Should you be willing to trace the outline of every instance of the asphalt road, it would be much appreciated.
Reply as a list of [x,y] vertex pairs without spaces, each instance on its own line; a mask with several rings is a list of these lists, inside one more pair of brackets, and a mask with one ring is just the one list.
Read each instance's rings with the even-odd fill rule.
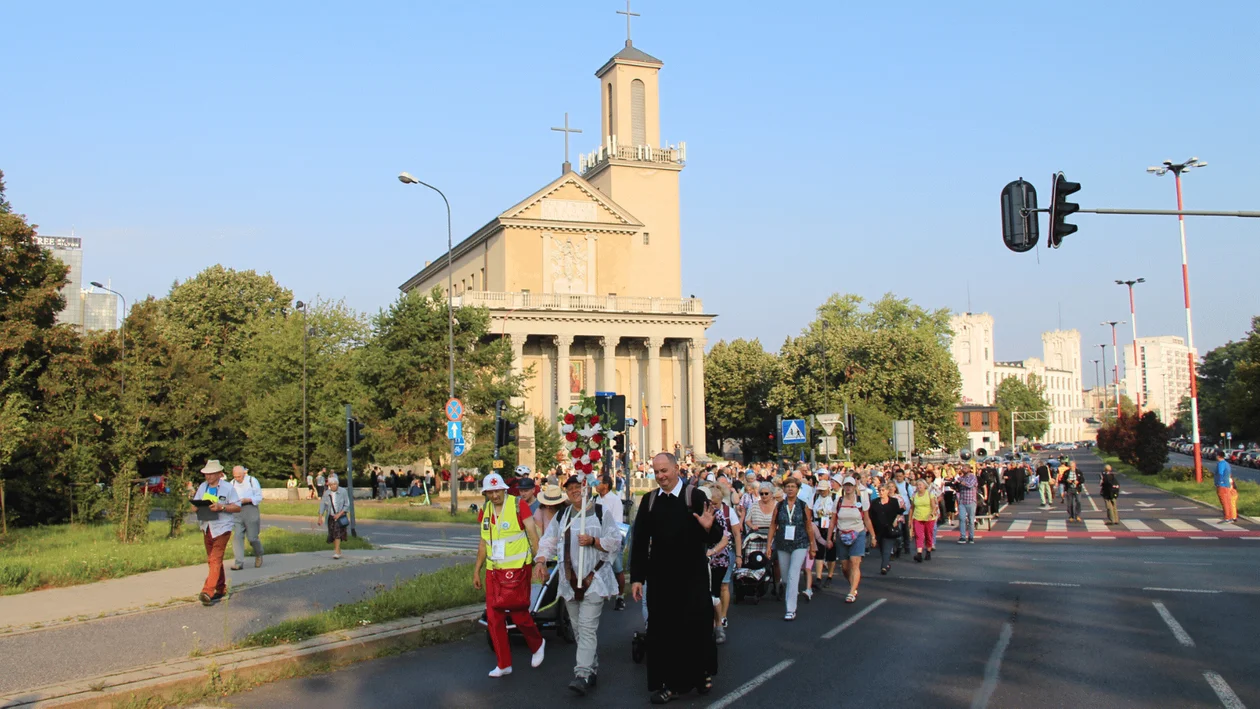
[[[1213,540],[1167,535],[1159,541],[1126,536],[1004,539],[996,536],[962,547],[943,537],[932,562],[896,561],[891,575],[881,576],[868,558],[858,603],[847,606],[837,585],[801,605],[797,621],[784,623],[781,604],[739,605],[732,609],[728,643],[721,648],[721,671],[711,696],[684,696],[679,705],[761,707],[799,706],[1042,707],[1225,707],[1260,706],[1260,680],[1252,666],[1260,618],[1254,611],[1260,601],[1260,540],[1219,535]],[[571,677],[574,648],[551,636],[545,665],[531,670],[526,648],[517,645],[514,675],[494,681],[484,675],[495,665],[484,635],[350,667],[333,673],[275,683],[225,700],[237,707],[301,706],[305,709],[341,709],[346,706],[399,707],[541,707],[586,700],[600,706],[639,706],[647,703],[645,669],[631,662],[629,639],[642,623],[633,605],[628,612],[605,611],[600,631],[601,669],[594,696],[578,701],[564,688]],[[1179,499],[1156,491],[1141,499],[1173,507]],[[1078,454],[1087,474],[1095,474],[1100,463]]]
[[[479,539],[477,526],[470,524],[449,524],[402,522],[361,519],[356,522],[356,532],[378,546],[441,555],[454,553],[475,554]],[[327,531],[315,526],[314,518],[268,516],[264,509],[263,520],[265,524],[294,531],[317,533],[323,535]]]
[[[1235,479],[1260,483],[1260,469],[1255,469],[1233,464],[1231,464],[1232,473]],[[1193,467],[1193,456],[1174,452],[1169,452],[1169,465],[1186,466]],[[1203,461],[1204,474],[1205,478],[1210,477],[1215,469],[1216,461],[1212,459]]]

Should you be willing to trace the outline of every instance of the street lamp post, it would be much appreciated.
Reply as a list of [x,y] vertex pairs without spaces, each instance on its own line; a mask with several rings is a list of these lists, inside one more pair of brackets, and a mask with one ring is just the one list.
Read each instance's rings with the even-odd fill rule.
[[[1195,351],[1193,334],[1184,215],[1178,214],[1180,234],[1184,304],[1187,328],[1188,361],[1189,367],[1194,466],[1196,482],[1202,482],[1203,471],[1199,421]],[[1160,176],[1172,172],[1175,178],[1177,206],[1179,212],[1184,210],[1181,182],[1181,174],[1186,170],[1205,167],[1207,163],[1193,157],[1183,163],[1174,163],[1170,160],[1165,160],[1161,166],[1147,168],[1148,172]]]
[[[1104,401],[1106,400],[1109,388],[1106,379],[1106,343],[1098,345],[1102,351],[1102,369],[1104,393]],[[1117,402],[1117,409],[1118,407],[1118,400]]]
[[308,358],[308,341],[309,331],[306,320],[308,304],[298,300],[295,307],[302,313],[303,345],[302,390],[303,447],[302,452],[302,484],[305,484],[308,473],[309,433],[308,416],[307,364]]
[[1123,321],[1105,321],[1099,324],[1111,326],[1113,353],[1113,384],[1115,387],[1115,395],[1116,411],[1118,419],[1122,414],[1119,396],[1119,365],[1120,353],[1117,345],[1116,326],[1122,324],[1127,324]]
[[1132,327],[1134,359],[1134,365],[1138,371],[1136,377],[1139,381],[1135,381],[1135,389],[1133,393],[1137,416],[1141,417],[1142,407],[1142,398],[1145,388],[1144,376],[1145,367],[1140,361],[1137,336],[1134,293],[1133,285],[1146,282],[1144,278],[1138,278],[1129,280],[1115,280],[1116,285],[1126,285],[1128,288],[1131,316],[1130,322]]
[[120,377],[120,394],[125,397],[125,373],[124,369],[125,359],[125,321],[127,309],[127,305],[125,297],[120,293],[97,282],[93,281],[91,285],[106,291],[112,293],[122,300],[123,306],[123,310],[121,322],[119,330],[120,334],[120,363],[119,367]]
[[[451,214],[449,202],[443,192],[434,186],[419,180],[406,172],[398,174],[398,179],[405,184],[418,184],[437,192],[445,202],[448,231],[448,262],[447,266],[448,280],[447,302],[448,306],[449,388],[449,399],[455,399],[455,379],[454,370],[455,356],[454,333],[453,296],[453,252]],[[458,467],[455,452],[456,441],[451,438],[450,469],[451,514],[455,515],[458,510]]]

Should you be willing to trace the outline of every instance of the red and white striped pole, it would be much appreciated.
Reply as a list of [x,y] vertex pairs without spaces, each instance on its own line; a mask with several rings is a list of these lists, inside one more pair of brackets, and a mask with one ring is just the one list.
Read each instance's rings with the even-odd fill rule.
[[[1184,304],[1187,327],[1188,364],[1189,368],[1194,465],[1196,482],[1202,482],[1203,472],[1198,403],[1197,380],[1188,269],[1188,263],[1184,219],[1184,215],[1178,214],[1180,234]],[[1193,157],[1184,163],[1176,164],[1169,160],[1164,161],[1161,167],[1151,167],[1146,170],[1159,176],[1171,171],[1174,175],[1175,181],[1178,211],[1184,211],[1181,181],[1181,173],[1188,169],[1205,167],[1207,163]]]
[[1142,405],[1143,383],[1140,378],[1144,369],[1139,358],[1139,352],[1137,336],[1134,293],[1133,286],[1136,282],[1143,282],[1144,278],[1135,281],[1129,281],[1128,286],[1130,305],[1132,334],[1133,338],[1134,366],[1137,370],[1135,387],[1133,393],[1136,411],[1136,415],[1140,418],[1142,414]]
[[1120,352],[1118,348],[1116,332],[1116,325],[1121,324],[1126,324],[1122,321],[1105,321],[1100,324],[1110,326],[1112,333],[1114,358],[1113,367],[1113,382],[1116,388],[1115,401],[1117,418],[1122,417],[1121,403],[1119,397],[1119,366]]

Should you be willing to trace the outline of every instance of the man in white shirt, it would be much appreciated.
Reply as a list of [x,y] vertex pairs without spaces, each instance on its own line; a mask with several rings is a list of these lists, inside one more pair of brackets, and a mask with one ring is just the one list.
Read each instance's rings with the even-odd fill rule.
[[207,556],[209,571],[199,598],[203,605],[209,606],[226,595],[226,576],[223,567],[223,559],[235,521],[235,514],[241,510],[234,488],[224,481],[224,470],[218,460],[209,460],[201,471],[205,480],[194,490],[191,481],[186,484],[191,499],[210,501],[210,505],[198,508],[199,527],[202,531]]
[[612,569],[612,557],[620,557],[621,535],[616,519],[608,506],[603,505],[597,516],[593,502],[587,501],[585,524],[582,520],[583,488],[579,475],[566,480],[565,489],[570,504],[547,528],[540,540],[534,568],[535,580],[540,581],[546,578],[546,560],[555,558],[559,563],[559,595],[564,599],[577,636],[575,678],[567,687],[577,695],[584,696],[596,685],[598,668],[597,641],[599,623],[604,601],[616,592],[616,583]]
[[245,556],[244,543],[247,537],[254,552],[255,562],[255,569],[263,565],[263,547],[259,538],[260,528],[260,515],[259,506],[262,500],[262,492],[260,484],[257,479],[248,474],[248,469],[240,465],[235,465],[232,471],[233,478],[231,485],[237,496],[241,509],[235,522],[233,543],[234,561],[233,570],[243,570]]
[[[624,507],[621,498],[616,494],[611,477],[608,473],[602,473],[596,486],[596,491],[603,515],[607,516],[611,515],[619,532],[624,519]],[[624,571],[621,553],[617,553],[612,560],[613,571],[617,584],[617,593],[614,603],[614,611],[620,611],[625,609],[624,592]]]

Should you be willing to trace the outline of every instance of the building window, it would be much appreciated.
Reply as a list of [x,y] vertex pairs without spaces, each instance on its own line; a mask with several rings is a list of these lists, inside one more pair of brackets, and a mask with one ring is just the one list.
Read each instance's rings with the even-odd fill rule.
[[991,383],[990,378],[990,374],[992,373],[986,372],[986,385],[987,385]]
[[648,232],[644,232],[643,235],[643,244],[645,245],[649,245],[650,241],[650,235]]
[[984,360],[987,361],[989,360],[989,350],[986,346],[984,349]]
[[982,427],[986,429],[990,426],[990,415],[987,411],[981,413],[982,421]]
[[636,79],[631,82],[631,120],[632,140],[633,146],[647,145],[645,119],[645,86],[642,80]]
[[607,117],[608,135],[611,136],[614,134],[613,111],[613,87],[610,81],[607,86]]

